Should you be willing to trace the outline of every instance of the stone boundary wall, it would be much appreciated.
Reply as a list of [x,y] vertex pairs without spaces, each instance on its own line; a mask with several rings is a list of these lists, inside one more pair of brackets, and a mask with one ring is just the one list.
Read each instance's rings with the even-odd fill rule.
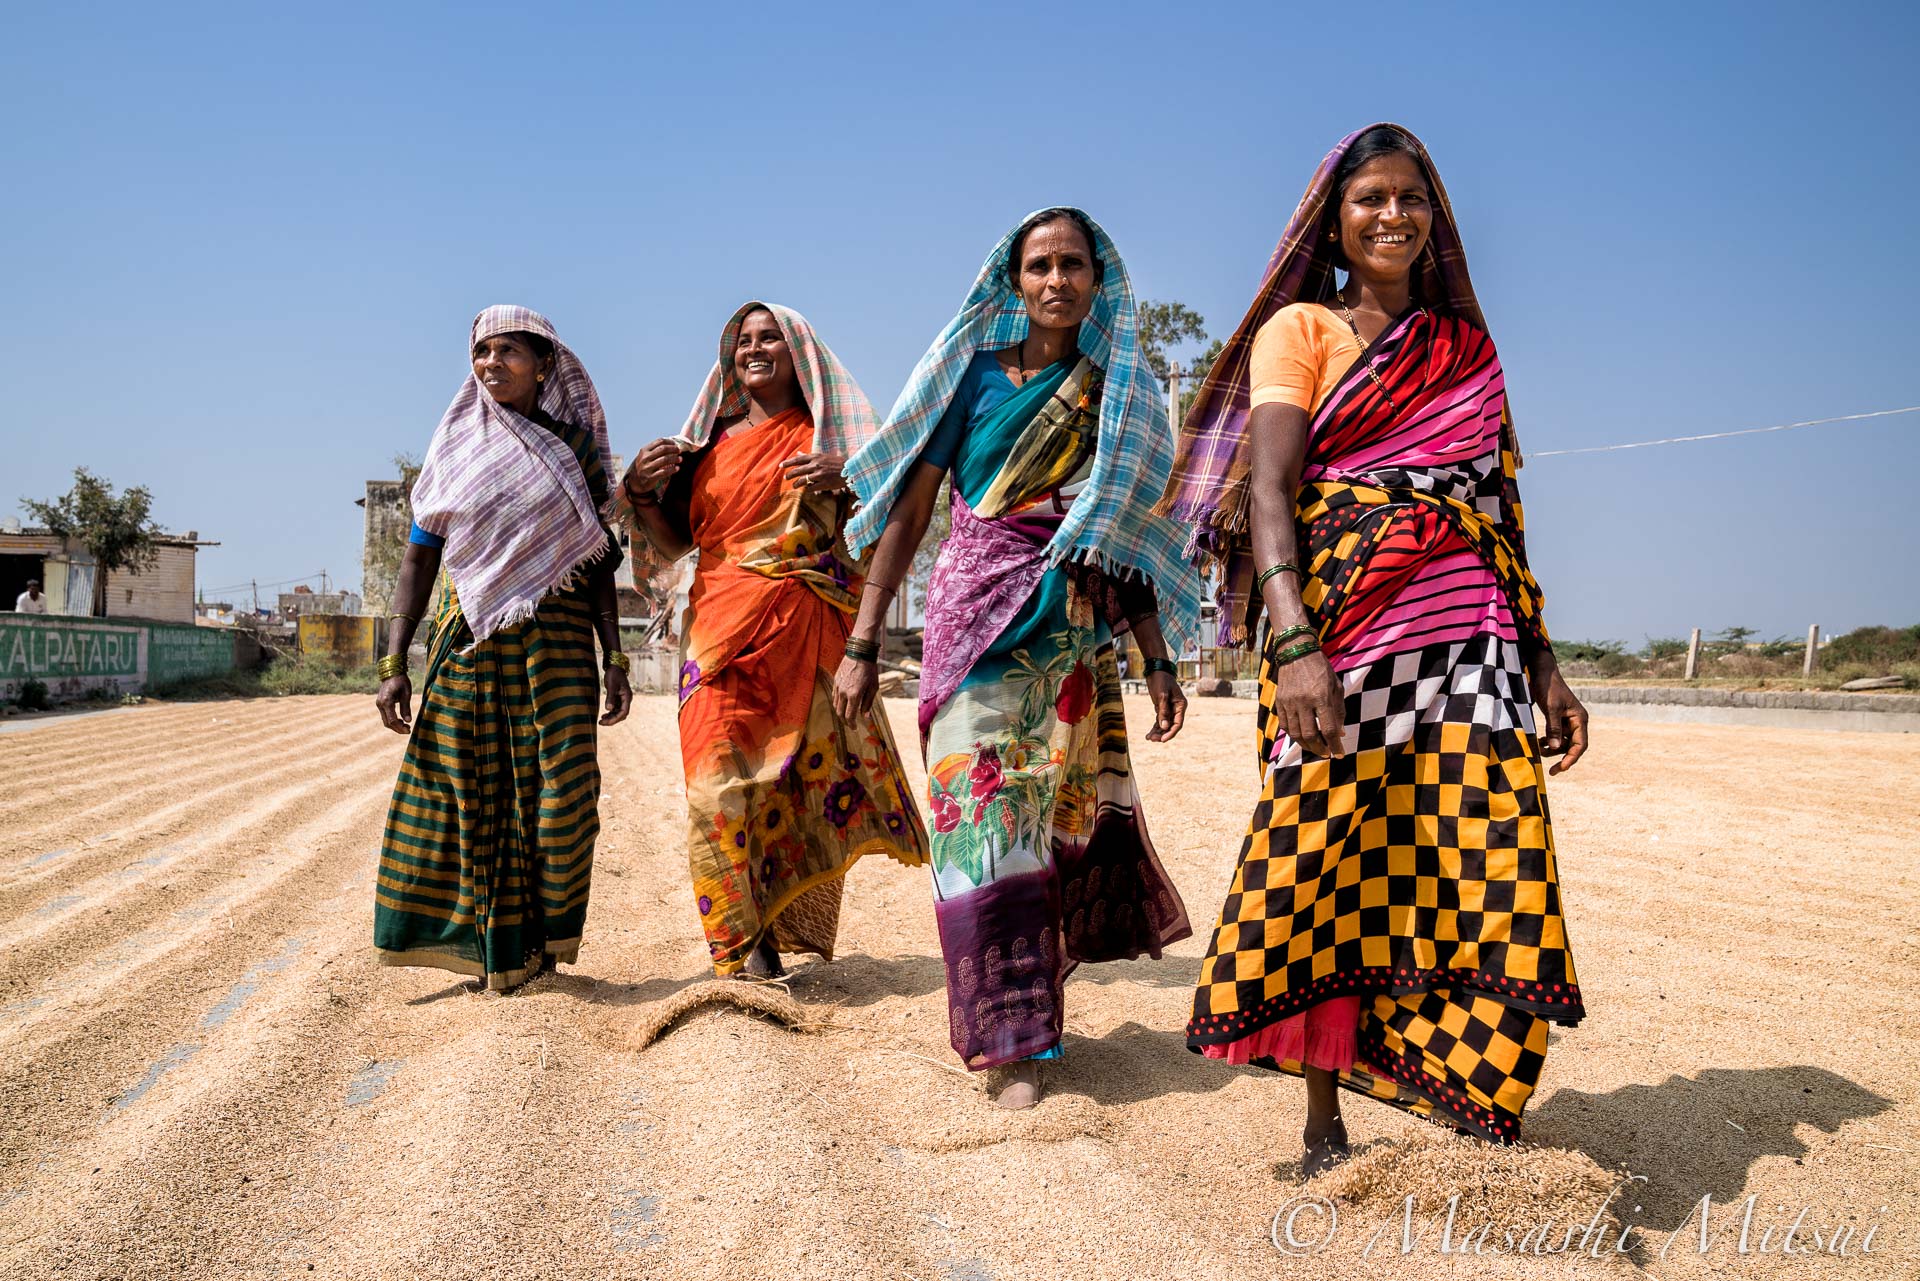
[[55,701],[78,699],[94,693],[135,693],[151,687],[231,671],[235,665],[235,637],[233,632],[156,622],[0,613],[0,699],[14,700],[27,680],[41,680]]
[[1577,697],[1590,706],[1609,704],[1658,705],[1681,707],[1903,713],[1920,715],[1920,696],[1896,694],[1848,693],[1833,691],[1742,691],[1688,687],[1599,685],[1569,682]]

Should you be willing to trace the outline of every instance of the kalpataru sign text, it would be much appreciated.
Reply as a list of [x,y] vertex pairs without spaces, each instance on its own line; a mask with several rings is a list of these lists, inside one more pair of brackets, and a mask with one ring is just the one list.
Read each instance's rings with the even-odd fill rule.
[[25,681],[38,680],[57,696],[73,696],[97,689],[139,689],[146,676],[148,632],[143,626],[82,619],[34,617],[0,614],[0,697],[16,697]]

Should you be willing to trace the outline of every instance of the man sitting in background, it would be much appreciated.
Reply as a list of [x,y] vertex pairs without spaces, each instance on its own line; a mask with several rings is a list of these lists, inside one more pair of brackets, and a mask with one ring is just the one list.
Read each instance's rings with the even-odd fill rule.
[[15,610],[20,613],[47,614],[47,601],[41,590],[40,580],[30,580],[26,583],[26,590],[19,595],[16,600]]

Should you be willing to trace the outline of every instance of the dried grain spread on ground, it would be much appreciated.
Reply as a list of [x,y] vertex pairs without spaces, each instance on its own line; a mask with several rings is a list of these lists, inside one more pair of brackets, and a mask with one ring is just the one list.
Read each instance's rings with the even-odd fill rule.
[[[1920,1095],[1910,1070],[1920,895],[1915,873],[1920,738],[1600,721],[1594,755],[1552,788],[1562,874],[1592,1016],[1557,1040],[1521,1149],[1498,1151],[1440,1135],[1386,1108],[1346,1104],[1358,1160],[1303,1191],[1295,1178],[1303,1104],[1298,1083],[1193,1057],[1181,1034],[1203,941],[1076,979],[1065,1057],[1033,1112],[998,1112],[949,1053],[939,948],[922,880],[862,864],[850,876],[840,958],[745,1006],[701,1000],[707,953],[685,892],[684,809],[671,701],[650,698],[603,740],[605,825],[582,964],[510,998],[475,996],[437,972],[379,969],[369,944],[370,877],[401,741],[380,729],[369,699],[334,697],[151,707],[0,734],[0,1269],[11,1277],[819,1277],[1012,1278],[1592,1276],[1874,1278],[1913,1274],[1920,1235]],[[1141,746],[1136,757],[1156,844],[1184,892],[1211,902],[1229,877],[1252,799],[1250,705],[1201,699],[1175,747]],[[1852,1226],[1847,1256],[1811,1253],[1812,1233]],[[1697,1250],[1700,1198],[1711,1196],[1710,1249]],[[911,705],[892,704],[897,734],[912,742]]]

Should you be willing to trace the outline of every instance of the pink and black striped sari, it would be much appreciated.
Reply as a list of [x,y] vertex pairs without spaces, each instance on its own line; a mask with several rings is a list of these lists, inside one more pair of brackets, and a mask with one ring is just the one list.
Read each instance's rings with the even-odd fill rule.
[[1273,647],[1262,662],[1260,752],[1263,787],[1196,991],[1188,1044],[1208,1056],[1295,1072],[1336,1052],[1341,1084],[1500,1141],[1512,1141],[1544,1060],[1549,1022],[1577,1023],[1583,1011],[1565,930],[1523,656],[1545,643],[1539,590],[1527,568],[1512,456],[1503,439],[1504,381],[1491,338],[1468,320],[1415,309],[1385,332],[1314,414],[1296,512],[1305,602],[1346,695],[1345,758],[1306,756],[1276,725]]

